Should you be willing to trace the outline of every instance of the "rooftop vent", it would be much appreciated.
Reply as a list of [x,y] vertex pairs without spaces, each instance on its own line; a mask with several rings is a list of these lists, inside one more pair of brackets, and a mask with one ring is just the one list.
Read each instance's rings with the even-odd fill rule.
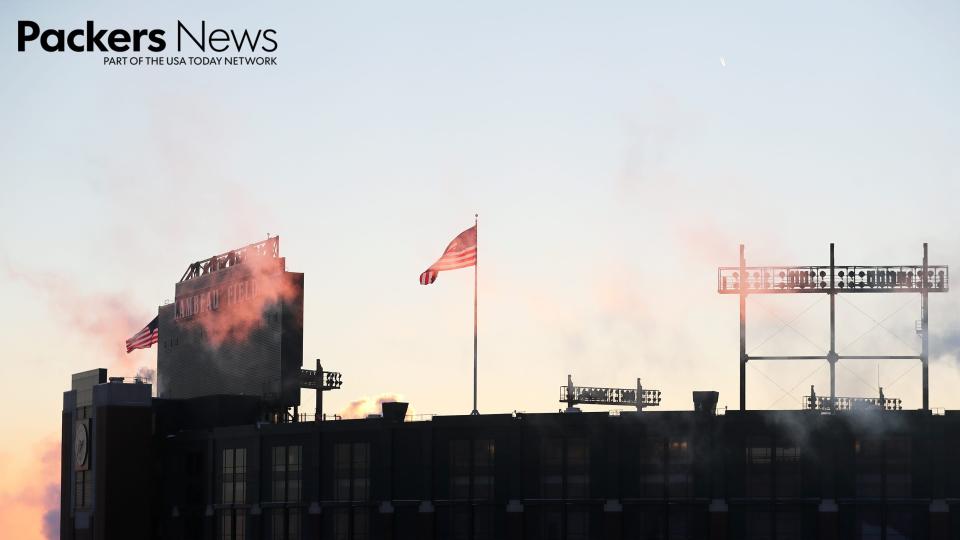
[[404,402],[384,402],[382,405],[382,417],[391,422],[402,422],[406,414],[408,407],[408,403]]
[[715,391],[693,391],[694,412],[697,412],[712,415],[716,415],[716,407],[718,402],[719,392]]

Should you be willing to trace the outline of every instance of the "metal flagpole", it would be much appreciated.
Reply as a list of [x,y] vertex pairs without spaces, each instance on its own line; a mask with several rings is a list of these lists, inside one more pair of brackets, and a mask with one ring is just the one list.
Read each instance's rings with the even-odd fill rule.
[[476,251],[474,269],[475,269],[474,290],[474,328],[473,351],[474,355],[473,362],[473,409],[470,415],[478,415],[477,402],[477,337],[477,283],[479,254],[478,229],[478,214],[475,214]]

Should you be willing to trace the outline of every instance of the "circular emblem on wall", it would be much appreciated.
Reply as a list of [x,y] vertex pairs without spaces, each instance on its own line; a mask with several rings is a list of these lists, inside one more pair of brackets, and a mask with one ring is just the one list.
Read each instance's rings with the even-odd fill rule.
[[85,423],[79,423],[77,425],[74,443],[75,461],[75,466],[78,468],[86,467],[89,453],[88,434],[88,430]]

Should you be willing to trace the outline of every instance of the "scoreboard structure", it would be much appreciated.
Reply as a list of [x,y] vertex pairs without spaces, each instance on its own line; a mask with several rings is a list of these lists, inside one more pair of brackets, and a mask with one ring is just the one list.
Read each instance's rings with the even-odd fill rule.
[[[837,265],[835,261],[834,244],[830,243],[829,265],[747,267],[744,255],[744,245],[740,245],[739,266],[718,268],[718,294],[739,295],[740,322],[740,410],[746,410],[746,365],[749,360],[827,360],[830,370],[830,397],[826,403],[835,411],[837,406],[835,366],[839,360],[875,359],[882,360],[917,360],[921,361],[922,409],[929,410],[929,320],[928,297],[930,293],[949,292],[949,268],[944,265],[930,265],[928,259],[928,246],[924,242],[922,263],[910,265]],[[865,294],[869,293],[911,293],[920,295],[920,317],[916,330],[921,339],[921,352],[915,355],[842,355],[836,349],[836,294]],[[747,297],[758,294],[828,294],[830,302],[830,348],[822,355],[796,356],[749,356],[746,347],[746,317]]]
[[634,406],[639,413],[643,408],[660,405],[661,399],[661,390],[649,389],[644,389],[638,377],[636,388],[620,388],[573,386],[572,375],[568,374],[568,384],[560,387],[560,402],[568,403],[567,412],[575,411],[575,405],[580,404],[626,406]]
[[282,408],[298,406],[303,352],[304,274],[286,271],[285,260],[279,253],[279,236],[190,264],[176,285],[174,302],[159,308],[160,339],[158,353],[158,398],[177,399],[224,394],[258,396],[269,406]]

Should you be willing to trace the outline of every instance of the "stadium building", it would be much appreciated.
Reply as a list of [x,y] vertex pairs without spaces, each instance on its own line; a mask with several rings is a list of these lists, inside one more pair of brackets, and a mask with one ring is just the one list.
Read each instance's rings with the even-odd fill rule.
[[[695,393],[691,411],[644,411],[649,390],[561,388],[568,409],[558,413],[439,416],[412,422],[403,403],[385,404],[381,415],[352,421],[299,414],[299,388],[328,389],[340,384],[334,374],[302,369],[303,275],[286,272],[276,244],[250,246],[191,265],[177,289],[177,301],[159,309],[158,396],[146,381],[110,378],[103,368],[73,375],[72,388],[64,393],[61,537],[68,540],[109,539],[285,540],[290,539],[636,540],[645,539],[960,539],[960,413],[900,410],[890,398],[841,402],[812,396],[808,410],[716,412],[716,393]],[[572,405],[606,401],[637,404],[637,412],[581,412]]]

